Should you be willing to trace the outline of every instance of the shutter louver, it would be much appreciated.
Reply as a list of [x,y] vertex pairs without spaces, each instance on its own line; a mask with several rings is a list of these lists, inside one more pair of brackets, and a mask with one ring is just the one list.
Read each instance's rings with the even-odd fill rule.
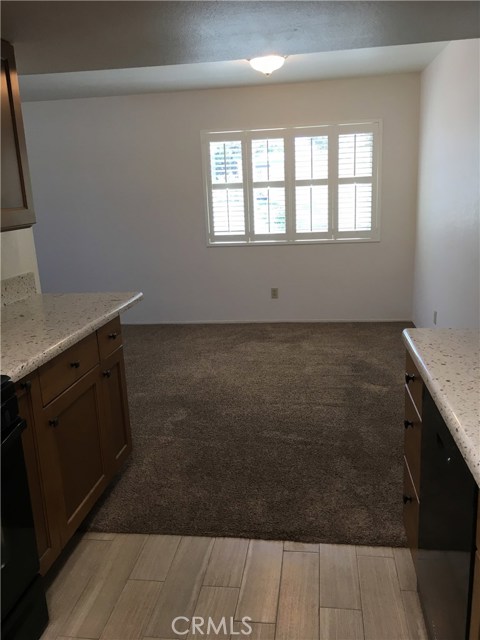
[[284,180],[284,167],[285,163],[284,154],[284,141],[280,138],[275,139],[256,139],[252,140],[252,174],[254,182],[271,182]]
[[295,229],[296,233],[327,233],[329,225],[328,179],[328,136],[309,136],[295,137]]
[[339,135],[339,178],[366,177],[372,176],[373,164],[373,133],[359,133],[355,134]]
[[213,236],[236,236],[245,234],[245,214],[243,180],[242,145],[240,140],[210,142],[210,170],[212,187],[211,200],[211,219]]
[[266,187],[268,188],[254,188],[254,225],[256,234],[273,234],[286,233],[285,188]]
[[286,205],[284,181],[285,177],[285,155],[283,138],[272,138],[270,139],[253,139],[251,144],[252,162],[254,231],[255,235],[277,235],[286,233]]
[[341,232],[356,231],[367,231],[371,229],[372,206],[372,184],[356,184],[343,184],[339,185],[338,209],[338,229]]
[[363,232],[372,230],[372,207],[373,203],[372,194],[373,166],[373,132],[339,135],[338,150],[338,174],[340,182],[338,186],[338,232]]
[[212,184],[240,183],[243,181],[242,170],[242,150],[240,141],[229,141],[225,142],[210,142],[210,149],[211,175]]
[[212,196],[213,222],[213,229],[214,235],[236,235],[245,233],[244,200],[242,189],[224,189],[220,190],[213,190]]
[[328,231],[329,212],[328,211],[328,185],[321,185],[319,186],[296,186],[296,229],[297,233],[312,233],[319,232],[324,233]]
[[296,180],[328,179],[328,136],[317,136],[315,137],[295,137],[295,176]]

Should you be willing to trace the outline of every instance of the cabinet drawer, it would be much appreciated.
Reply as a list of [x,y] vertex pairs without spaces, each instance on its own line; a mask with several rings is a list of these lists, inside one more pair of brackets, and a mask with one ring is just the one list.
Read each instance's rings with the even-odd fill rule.
[[405,392],[405,410],[404,433],[404,452],[410,471],[416,493],[420,495],[419,491],[420,487],[420,470],[421,448],[421,435],[422,423],[418,415],[412,400],[408,392]]
[[[414,550],[418,548],[419,513],[419,502],[415,491],[408,464],[404,457],[404,475],[403,498],[404,505],[403,508],[403,516],[408,545],[410,549]],[[415,553],[412,554],[415,561]]]
[[39,373],[40,382],[43,405],[46,405],[80,378],[97,364],[99,360],[98,355],[98,349],[96,335],[93,333],[69,349],[41,367]]
[[118,348],[122,345],[122,338],[120,318],[118,316],[97,330],[98,348],[99,346],[100,357],[102,360],[106,358]]
[[411,397],[419,415],[422,415],[423,381],[409,353],[407,351],[406,356],[405,381],[406,393],[410,393]]

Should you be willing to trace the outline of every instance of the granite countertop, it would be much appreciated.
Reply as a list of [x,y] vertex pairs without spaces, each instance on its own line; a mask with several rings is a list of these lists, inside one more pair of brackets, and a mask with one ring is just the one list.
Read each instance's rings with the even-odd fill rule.
[[143,293],[124,293],[33,294],[26,299],[9,304],[3,307],[1,315],[1,373],[17,381],[74,344],[141,300]]
[[406,329],[403,333],[404,341],[429,391],[448,427],[476,482],[480,487],[480,332],[476,330],[444,329]]

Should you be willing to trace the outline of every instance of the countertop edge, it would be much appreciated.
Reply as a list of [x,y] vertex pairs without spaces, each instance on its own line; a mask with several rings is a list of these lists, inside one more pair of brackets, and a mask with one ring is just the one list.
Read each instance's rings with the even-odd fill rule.
[[468,467],[478,486],[480,487],[480,452],[475,454],[475,448],[450,405],[448,398],[431,375],[428,369],[415,345],[413,337],[409,335],[407,328],[402,333],[403,341],[409,352],[422,378],[457,445]]
[[129,299],[112,307],[111,310],[103,314],[96,319],[85,324],[82,328],[72,332],[69,336],[58,342],[46,349],[37,357],[31,358],[28,363],[6,372],[13,382],[17,382],[69,348],[81,340],[107,323],[121,313],[126,311],[137,303],[143,299],[143,293],[139,292],[134,295]]

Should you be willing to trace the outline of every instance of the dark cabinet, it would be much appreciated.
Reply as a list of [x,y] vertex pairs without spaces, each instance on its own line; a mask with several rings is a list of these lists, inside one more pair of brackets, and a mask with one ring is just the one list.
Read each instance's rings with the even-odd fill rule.
[[30,227],[35,221],[24,131],[17,74],[13,47],[7,42],[2,39],[1,46],[1,190],[1,231]]
[[439,640],[479,640],[480,616],[479,568],[475,557],[475,529],[480,540],[480,521],[475,521],[477,510],[478,488],[445,422],[412,360],[407,353],[405,383],[405,417],[404,496],[404,524],[417,575],[419,593],[429,637]]
[[99,370],[97,366],[46,407],[42,417],[42,427],[44,431],[48,431],[51,440],[52,462],[55,466],[58,474],[58,488],[62,496],[58,523],[63,547],[79,526],[107,485],[107,477],[101,442],[101,427],[102,423]]
[[101,362],[103,404],[105,412],[102,434],[104,441],[105,462],[110,475],[115,474],[123,465],[130,453],[132,448],[131,435],[123,356],[123,349],[119,348],[108,357]]
[[116,318],[44,365],[38,370],[17,384],[20,413],[27,423],[23,441],[40,563],[41,574],[45,574],[114,476],[126,460],[132,449],[124,365],[120,319]]

